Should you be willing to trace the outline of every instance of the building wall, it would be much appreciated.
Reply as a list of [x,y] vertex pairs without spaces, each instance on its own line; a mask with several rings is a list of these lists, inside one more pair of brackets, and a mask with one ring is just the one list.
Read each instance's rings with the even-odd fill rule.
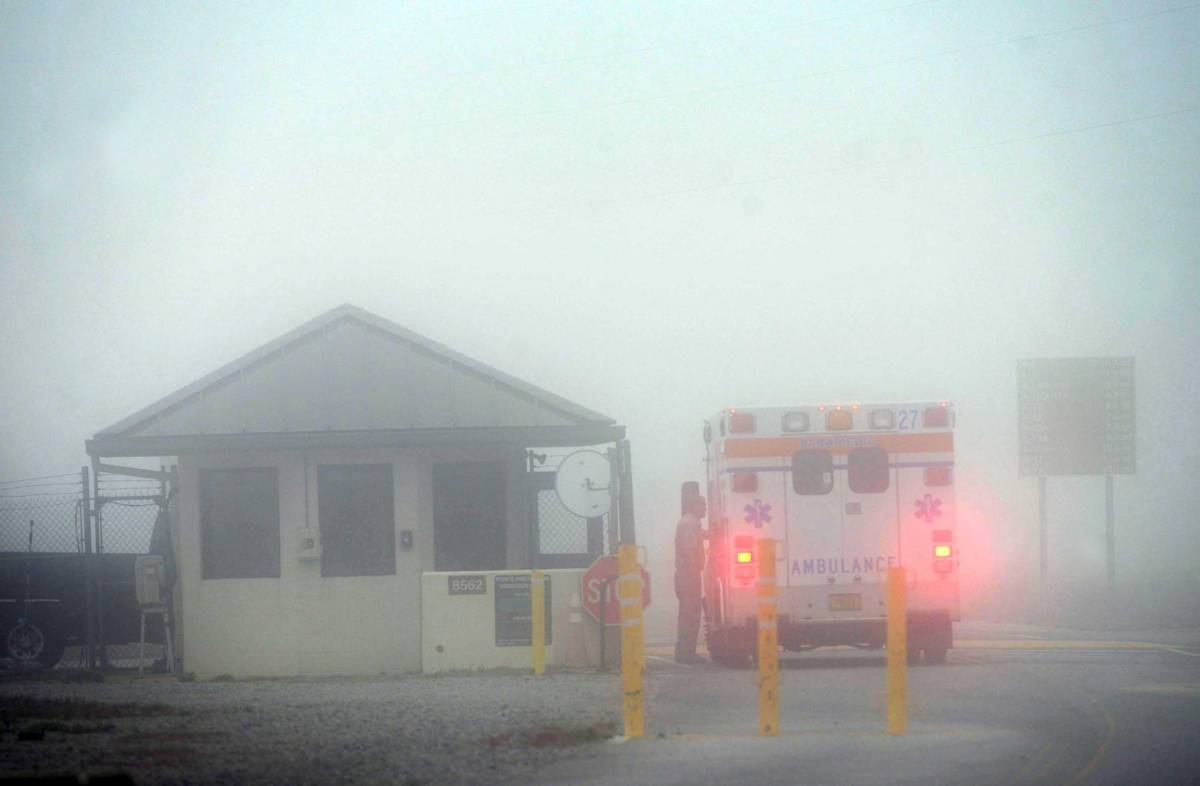
[[[184,671],[200,675],[277,676],[312,674],[370,674],[421,671],[421,573],[433,570],[432,467],[438,461],[499,460],[508,462],[508,568],[526,568],[528,531],[520,480],[524,454],[510,448],[421,448],[402,450],[332,450],[299,452],[181,455],[179,463],[180,503],[178,557]],[[347,463],[391,463],[393,470],[396,558],[396,575],[322,578],[320,560],[302,560],[297,556],[301,528],[318,528],[317,466]],[[280,531],[280,578],[202,579],[198,483],[200,468],[277,467],[279,479]],[[413,530],[413,549],[402,550],[400,531]]]

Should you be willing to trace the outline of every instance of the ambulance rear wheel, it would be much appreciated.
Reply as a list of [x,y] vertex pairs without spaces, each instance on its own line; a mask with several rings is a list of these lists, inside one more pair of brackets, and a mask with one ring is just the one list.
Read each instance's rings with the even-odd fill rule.
[[926,648],[924,651],[924,660],[927,665],[941,665],[946,663],[947,650],[943,648]]
[[721,629],[710,632],[707,638],[707,644],[710,656],[714,662],[727,668],[744,669],[756,664],[756,655],[752,631],[733,629]]

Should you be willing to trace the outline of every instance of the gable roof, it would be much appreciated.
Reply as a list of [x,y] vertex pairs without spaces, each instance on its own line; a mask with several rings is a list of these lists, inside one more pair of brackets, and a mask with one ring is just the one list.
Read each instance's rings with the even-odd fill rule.
[[[87,444],[91,455],[166,455],[233,445],[225,436],[244,446],[319,444],[387,444],[418,441],[461,441],[486,437],[529,444],[567,444],[601,435],[603,443],[624,434],[614,420],[507,374],[353,305],[339,306],[149,406],[98,432]],[[359,435],[354,439],[331,439],[331,435]]]

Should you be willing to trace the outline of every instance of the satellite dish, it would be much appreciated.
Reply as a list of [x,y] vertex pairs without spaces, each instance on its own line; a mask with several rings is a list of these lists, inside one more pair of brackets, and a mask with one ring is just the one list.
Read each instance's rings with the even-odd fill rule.
[[582,518],[597,518],[606,514],[610,507],[610,466],[606,457],[594,450],[579,450],[568,455],[560,464],[555,474],[555,488],[558,498],[569,511]]

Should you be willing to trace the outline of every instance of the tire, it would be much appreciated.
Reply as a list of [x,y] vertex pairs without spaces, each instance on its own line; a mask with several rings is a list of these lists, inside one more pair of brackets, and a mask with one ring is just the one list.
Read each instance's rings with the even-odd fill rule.
[[924,658],[927,665],[942,665],[946,663],[947,651],[945,648],[928,648],[924,650]]
[[43,623],[27,619],[18,619],[5,626],[3,639],[0,643],[5,657],[9,658],[24,666],[40,665],[44,669],[53,669],[62,658],[66,647],[63,637],[52,628]]
[[748,643],[751,638],[746,632],[738,629],[724,628],[710,632],[706,639],[710,656],[715,663],[728,668],[739,669],[746,669],[756,664],[756,649],[752,643]]

